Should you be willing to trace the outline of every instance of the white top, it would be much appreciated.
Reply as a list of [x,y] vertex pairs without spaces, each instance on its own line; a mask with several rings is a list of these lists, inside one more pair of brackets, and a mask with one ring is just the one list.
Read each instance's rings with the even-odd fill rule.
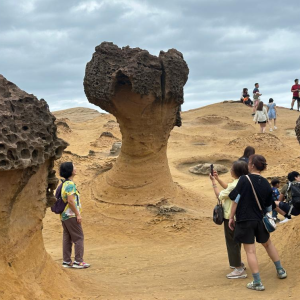
[[254,117],[253,121],[258,122],[270,121],[269,120],[267,111],[265,107],[264,106],[262,111],[259,111],[257,110]]

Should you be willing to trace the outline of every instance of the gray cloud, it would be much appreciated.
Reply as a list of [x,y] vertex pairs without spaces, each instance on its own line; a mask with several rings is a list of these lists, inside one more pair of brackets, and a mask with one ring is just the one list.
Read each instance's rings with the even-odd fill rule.
[[234,0],[150,0],[142,1],[136,0],[126,1],[118,0],[66,1],[56,0],[28,0],[18,1],[18,5],[8,0],[1,0],[0,5],[0,73],[26,91],[46,99],[52,110],[63,109],[76,106],[94,107],[85,98],[82,84],[86,63],[91,59],[95,46],[104,41],[111,41],[120,46],[140,47],[147,50],[154,55],[158,55],[160,50],[175,48],[182,52],[190,68],[189,80],[185,88],[185,99],[184,110],[198,107],[227,99],[238,99],[243,86],[251,90],[255,81],[260,83],[263,102],[272,96],[277,104],[288,106],[292,96],[290,90],[294,78],[299,77],[300,66],[297,62],[299,43],[298,33],[300,25],[297,21],[300,11],[297,0],[291,0],[284,5],[282,1]]

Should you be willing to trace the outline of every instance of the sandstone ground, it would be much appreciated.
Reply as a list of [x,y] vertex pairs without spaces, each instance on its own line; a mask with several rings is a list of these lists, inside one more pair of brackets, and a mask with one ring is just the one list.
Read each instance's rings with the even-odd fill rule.
[[[267,178],[280,177],[283,181],[288,172],[299,169],[300,163],[299,148],[294,129],[299,112],[278,107],[278,130],[259,134],[259,126],[252,121],[251,109],[239,103],[226,102],[212,105],[182,113],[183,126],[179,128],[175,127],[170,136],[168,148],[168,157],[170,170],[177,187],[177,195],[172,199],[159,199],[156,204],[124,205],[121,198],[118,204],[113,204],[108,200],[114,195],[95,195],[98,180],[105,180],[105,172],[113,166],[116,157],[111,155],[109,151],[113,143],[121,139],[119,128],[114,117],[109,114],[101,114],[91,109],[77,108],[56,112],[59,136],[70,144],[56,166],[62,161],[73,161],[78,170],[78,175],[75,179],[82,197],[83,213],[83,225],[85,236],[85,260],[93,265],[90,269],[83,270],[65,269],[61,271],[73,280],[74,285],[65,287],[70,290],[68,298],[61,290],[55,291],[56,299],[235,299],[296,299],[300,291],[299,278],[299,238],[300,218],[295,218],[289,223],[280,225],[272,235],[272,239],[279,251],[283,265],[288,273],[288,278],[284,280],[277,279],[274,265],[259,244],[257,250],[262,280],[267,290],[260,293],[246,289],[246,283],[252,280],[244,252],[242,251],[243,260],[247,267],[248,279],[228,280],[225,275],[230,272],[228,263],[222,226],[215,225],[212,221],[212,210],[216,202],[208,176],[192,174],[187,169],[199,163],[219,163],[229,167],[234,160],[241,156],[245,147],[249,145],[254,146],[257,153],[265,156],[269,167],[262,175]],[[62,260],[62,228],[58,217],[48,210],[44,221],[43,236],[46,249],[59,266]],[[110,131],[114,137],[100,137],[100,133]],[[224,181],[231,181],[230,173],[220,175]],[[147,195],[141,194],[141,203],[147,203]],[[49,289],[51,289],[51,278],[49,278]]]

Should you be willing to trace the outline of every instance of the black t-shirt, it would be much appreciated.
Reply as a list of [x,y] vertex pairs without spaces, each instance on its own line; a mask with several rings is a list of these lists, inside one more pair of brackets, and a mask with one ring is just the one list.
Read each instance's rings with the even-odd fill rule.
[[[259,208],[257,203],[250,183],[244,174],[240,178],[237,185],[233,191],[229,194],[229,198],[234,201],[238,194],[240,194],[240,198],[239,202],[237,206],[236,215],[236,222],[251,220],[262,220],[262,214]],[[259,175],[253,174],[248,174],[251,180],[261,206],[263,210],[272,204],[272,191],[271,187],[269,183],[266,179]]]

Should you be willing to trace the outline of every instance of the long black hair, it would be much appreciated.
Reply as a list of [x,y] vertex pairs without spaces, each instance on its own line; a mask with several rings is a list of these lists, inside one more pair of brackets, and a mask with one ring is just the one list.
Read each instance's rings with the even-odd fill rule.
[[251,156],[249,155],[255,154],[255,149],[251,146],[247,146],[244,150],[243,158],[244,157],[248,158]]

